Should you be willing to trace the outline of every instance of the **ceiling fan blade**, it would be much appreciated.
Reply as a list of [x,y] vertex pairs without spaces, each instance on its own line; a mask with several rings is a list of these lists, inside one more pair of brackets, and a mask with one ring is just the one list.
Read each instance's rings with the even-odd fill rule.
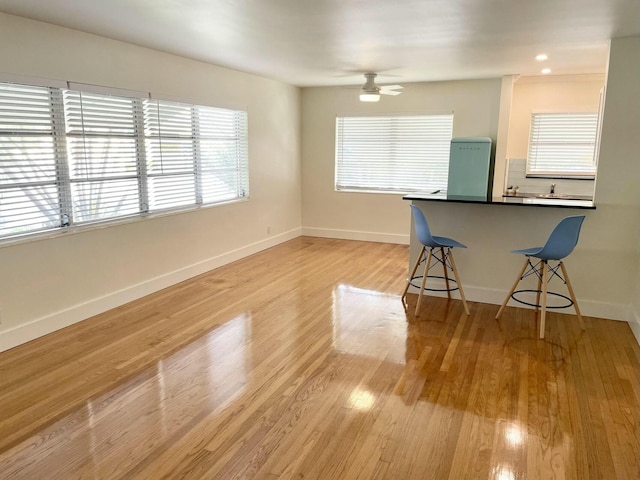
[[379,87],[380,89],[391,90],[402,90],[404,87],[400,85],[383,85]]
[[386,90],[382,88],[381,88],[379,93],[385,95],[389,95],[394,96],[399,95],[403,92],[399,91],[393,90]]

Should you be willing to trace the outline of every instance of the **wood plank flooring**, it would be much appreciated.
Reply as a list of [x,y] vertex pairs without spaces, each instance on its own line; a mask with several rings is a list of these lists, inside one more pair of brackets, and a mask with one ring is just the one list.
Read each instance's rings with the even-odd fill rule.
[[493,320],[499,306],[469,302],[471,316],[464,315],[461,302],[426,296],[419,317],[414,315],[416,295],[409,295],[406,309],[401,300],[408,259],[407,246],[301,237],[0,354],[0,479],[432,479],[436,480],[483,479],[639,479],[640,350],[627,323],[585,317],[587,329],[582,332],[574,315],[548,313],[546,339],[538,340],[534,311],[507,307],[499,322]]

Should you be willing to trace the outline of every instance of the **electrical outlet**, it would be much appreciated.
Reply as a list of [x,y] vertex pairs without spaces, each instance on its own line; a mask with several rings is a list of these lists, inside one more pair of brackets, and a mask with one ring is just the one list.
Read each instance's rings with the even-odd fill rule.
[[267,235],[270,235],[271,233],[271,226],[267,226]]
[[0,326],[2,323],[2,308],[0,308]]

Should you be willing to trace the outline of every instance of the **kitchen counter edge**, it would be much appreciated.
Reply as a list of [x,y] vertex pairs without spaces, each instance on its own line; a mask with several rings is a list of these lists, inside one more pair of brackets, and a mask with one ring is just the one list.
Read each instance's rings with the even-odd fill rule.
[[591,200],[547,199],[549,198],[521,197],[510,196],[498,197],[494,197],[489,200],[477,197],[466,197],[458,196],[452,197],[440,194],[418,193],[409,194],[402,196],[403,200],[420,201],[430,201],[460,203],[484,204],[495,205],[506,205],[530,207],[570,208],[587,209],[596,209],[595,203]]

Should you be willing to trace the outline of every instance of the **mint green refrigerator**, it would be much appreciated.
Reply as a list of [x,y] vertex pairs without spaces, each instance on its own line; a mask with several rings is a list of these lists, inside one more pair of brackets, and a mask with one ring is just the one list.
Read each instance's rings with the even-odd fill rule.
[[493,182],[492,141],[487,137],[461,137],[452,139],[451,143],[448,176],[447,198],[454,200],[487,201],[491,199]]

